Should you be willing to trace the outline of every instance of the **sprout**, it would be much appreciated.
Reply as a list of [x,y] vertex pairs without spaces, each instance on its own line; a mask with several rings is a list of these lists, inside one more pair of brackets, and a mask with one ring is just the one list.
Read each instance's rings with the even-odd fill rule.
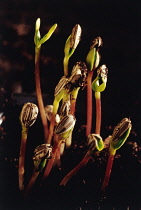
[[104,148],[104,144],[102,139],[100,135],[96,134],[90,134],[89,136],[88,134],[87,142],[88,146],[88,150],[84,157],[83,158],[78,164],[78,165],[69,172],[63,179],[60,183],[60,185],[64,185],[65,186],[70,179],[83,167],[85,166],[92,157],[93,153],[97,150],[100,151]]
[[74,127],[76,120],[74,116],[70,114],[66,116],[62,118],[63,119],[59,122],[54,131],[54,133],[60,136],[61,140],[64,139],[66,139],[69,135],[70,132]]
[[116,155],[116,150],[117,150],[124,144],[128,137],[130,133],[132,127],[131,120],[127,118],[123,118],[119,124],[114,128],[113,133],[111,137],[110,142],[109,154],[108,161],[107,165],[104,179],[101,190],[104,191],[106,190],[106,188],[108,185],[110,177],[113,164],[115,153]]
[[20,116],[20,121],[22,126],[22,130],[21,143],[20,147],[19,164],[19,168],[18,172],[19,176],[19,189],[22,190],[24,189],[24,170],[25,160],[26,146],[28,131],[29,127],[31,127],[35,122],[37,118],[38,112],[38,108],[35,104],[31,103],[26,103],[23,107]]
[[47,159],[50,159],[52,156],[52,148],[50,144],[43,144],[41,145],[40,145],[35,148],[33,157],[34,165],[36,171],[41,171],[45,166]]
[[31,103],[25,103],[23,107],[20,115],[20,119],[21,125],[27,128],[31,127],[35,122],[37,118],[38,112],[38,108],[35,104]]
[[68,66],[69,58],[71,57],[79,43],[81,35],[81,28],[79,24],[76,24],[72,30],[72,32],[70,36],[68,38],[65,44],[64,51],[64,55],[65,53],[63,64],[64,62],[64,74],[67,78],[69,74],[68,70]]
[[[72,30],[72,32],[70,38],[70,50],[71,48],[75,50],[79,43],[80,42],[81,34],[82,31],[80,25],[78,24],[76,24]],[[71,53],[71,52],[72,51],[68,52]]]
[[91,71],[97,68],[99,64],[100,60],[99,48],[101,47],[103,43],[101,37],[98,37],[94,39],[92,44],[90,48],[90,50],[86,58],[87,66],[88,64],[88,69]]
[[71,76],[70,76],[66,85],[65,86],[66,90],[67,88],[67,92],[71,92],[74,88],[80,87],[84,88],[85,84],[86,84],[87,74],[87,67],[85,63],[83,62],[77,62],[76,65],[75,64],[72,70]]
[[[95,80],[93,81],[92,85],[92,89],[96,92],[101,92],[105,90],[107,81],[108,67],[107,69],[106,65],[102,65],[102,67],[101,65],[97,71],[97,76]],[[101,85],[100,83],[101,81]]]
[[93,152],[93,150],[94,152],[96,148],[99,152],[100,151],[104,148],[104,144],[102,138],[99,134],[89,134],[87,140],[88,149]]
[[113,133],[111,137],[110,144],[111,153],[115,152],[115,150],[119,149],[125,142],[129,135],[132,127],[131,120],[127,118],[123,118],[119,124],[114,128]]

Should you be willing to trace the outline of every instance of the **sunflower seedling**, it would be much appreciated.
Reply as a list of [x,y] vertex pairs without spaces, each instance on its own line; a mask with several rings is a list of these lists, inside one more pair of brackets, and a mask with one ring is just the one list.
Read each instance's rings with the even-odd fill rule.
[[22,110],[20,114],[20,120],[22,128],[21,141],[20,151],[19,160],[19,168],[18,172],[19,176],[19,189],[22,190],[24,189],[24,174],[25,168],[24,170],[25,160],[26,146],[28,131],[29,127],[31,127],[35,122],[37,118],[38,114],[38,108],[35,104],[31,103],[27,103],[23,105]]
[[104,179],[101,190],[103,191],[101,192],[105,192],[106,189],[108,185],[111,173],[112,168],[115,155],[117,150],[124,144],[128,137],[130,133],[132,127],[131,120],[127,118],[123,118],[119,124],[114,128],[113,133],[110,140],[109,155],[106,170]]

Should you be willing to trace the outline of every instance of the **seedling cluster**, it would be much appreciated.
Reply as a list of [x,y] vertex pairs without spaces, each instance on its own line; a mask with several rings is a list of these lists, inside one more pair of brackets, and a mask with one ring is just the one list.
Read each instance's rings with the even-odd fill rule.
[[[35,25],[35,34],[34,38],[35,48],[35,81],[36,87],[37,105],[29,102],[23,105],[20,116],[20,120],[22,128],[20,153],[19,160],[19,188],[27,198],[32,191],[32,189],[41,170],[43,174],[40,178],[41,186],[47,179],[53,167],[61,167],[61,156],[63,155],[64,151],[71,147],[73,139],[72,140],[72,135],[76,122],[77,124],[76,113],[76,109],[77,97],[80,90],[87,89],[86,94],[86,108],[87,106],[86,115],[86,129],[85,138],[87,142],[87,150],[82,160],[60,181],[60,185],[65,186],[72,176],[76,174],[81,168],[85,166],[92,157],[94,153],[102,151],[106,146],[105,140],[101,136],[101,93],[106,89],[108,69],[105,64],[99,66],[101,57],[100,54],[100,49],[103,43],[101,37],[96,37],[93,41],[89,51],[86,57],[86,61],[84,62],[78,61],[74,66],[70,72],[69,69],[69,59],[74,53],[80,41],[82,32],[80,24],[75,25],[64,46],[64,58],[63,63],[64,69],[63,74],[55,88],[54,93],[54,100],[52,105],[48,104],[46,107],[44,104],[41,88],[40,71],[40,61],[41,47],[53,34],[58,24],[54,24],[47,33],[41,39],[40,30],[40,18],[38,18]],[[114,129],[112,135],[108,137],[109,141],[108,148],[109,146],[109,155],[103,183],[101,187],[101,191],[104,192],[108,186],[114,158],[116,151],[124,144],[130,133],[132,126],[131,120],[125,117]],[[33,160],[34,168],[33,173],[28,183],[25,185],[24,179],[25,175],[25,162],[26,146],[28,131],[37,119],[38,111],[40,115],[44,133],[44,142],[35,148],[33,156]],[[93,132],[92,125],[93,108],[95,106],[95,115],[96,119],[95,128]],[[94,71],[97,71],[97,76],[93,79]],[[93,104],[93,97],[95,97],[95,104]]]

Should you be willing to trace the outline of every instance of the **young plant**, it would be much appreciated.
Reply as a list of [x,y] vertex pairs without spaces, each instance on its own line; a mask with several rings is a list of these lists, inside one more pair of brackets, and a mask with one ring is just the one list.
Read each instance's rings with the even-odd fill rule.
[[61,185],[65,186],[70,179],[83,167],[85,166],[92,157],[92,156],[97,150],[100,151],[104,148],[104,144],[102,139],[100,135],[96,134],[89,134],[87,140],[88,147],[88,151],[87,152],[83,158],[76,167],[69,172],[63,179],[60,183],[60,185]]
[[101,192],[105,192],[106,189],[108,185],[111,173],[112,168],[115,155],[117,150],[124,144],[128,137],[130,133],[132,127],[131,120],[127,118],[123,118],[120,123],[114,128],[113,133],[110,140],[109,154],[107,166],[105,175],[101,190],[103,191]]
[[29,127],[31,127],[35,122],[37,118],[38,112],[38,108],[35,104],[31,103],[26,103],[22,108],[22,110],[20,114],[20,120],[22,128],[21,139],[20,153],[19,158],[19,167],[18,171],[19,179],[19,189],[22,190],[24,189],[24,180],[25,162],[26,145],[28,132]]
[[55,30],[57,26],[57,24],[54,24],[50,29],[48,33],[43,36],[43,38],[41,38],[40,33],[40,18],[38,18],[35,25],[35,34],[34,38],[35,46],[35,76],[36,92],[38,104],[41,117],[43,127],[44,131],[44,135],[45,143],[49,142],[48,141],[48,125],[46,116],[44,106],[42,95],[41,89],[40,78],[40,70],[39,65],[40,57],[41,45],[49,39]]
[[70,114],[66,116],[61,119],[61,120],[57,125],[54,131],[55,136],[53,148],[52,154],[52,158],[49,160],[43,176],[43,181],[48,177],[52,168],[56,157],[57,151],[61,143],[67,139],[70,133],[73,129],[75,125],[76,120],[75,117]]
[[65,53],[63,62],[64,66],[64,76],[67,77],[69,76],[68,66],[69,60],[72,55],[77,47],[80,41],[81,33],[82,29],[81,31],[81,28],[79,24],[76,24],[72,30],[72,33],[71,34],[66,41],[64,49],[64,55]]
[[34,165],[34,170],[32,176],[29,181],[26,187],[25,186],[24,195],[26,198],[29,194],[40,172],[42,171],[46,164],[47,160],[51,158],[52,156],[52,146],[51,148],[50,144],[43,144],[38,146],[37,146],[34,151],[33,159]]
[[99,50],[102,45],[102,41],[101,37],[98,37],[93,40],[93,44],[91,45],[89,53],[87,54],[86,61],[88,68],[87,86],[87,114],[86,131],[86,136],[87,136],[91,133],[92,123],[92,87],[91,89],[92,83],[93,74],[94,70],[98,67],[100,61],[100,57]]
[[100,134],[101,126],[101,92],[105,90],[106,86],[107,80],[108,69],[107,69],[106,65],[102,65],[102,66],[98,68],[97,72],[97,76],[95,80],[94,80],[92,84],[92,88],[95,93],[96,109],[96,125],[95,132],[96,134]]

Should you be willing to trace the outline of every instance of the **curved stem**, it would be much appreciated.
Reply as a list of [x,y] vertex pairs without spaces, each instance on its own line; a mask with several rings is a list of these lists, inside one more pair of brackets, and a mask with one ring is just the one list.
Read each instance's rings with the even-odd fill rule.
[[101,93],[99,92],[95,92],[96,106],[96,125],[95,132],[96,134],[100,134],[101,126]]
[[42,123],[44,131],[44,135],[45,143],[47,143],[48,131],[48,125],[46,116],[44,107],[42,95],[41,88],[40,75],[39,62],[40,52],[40,48],[37,48],[35,51],[35,77],[36,91],[37,99],[40,112]]
[[80,163],[66,175],[60,183],[60,185],[61,185],[65,186],[70,179],[83,167],[84,167],[91,158],[91,156],[89,152],[89,150],[84,157],[81,161],[82,162],[78,162]]
[[89,71],[88,73],[87,82],[87,117],[86,132],[86,136],[87,136],[91,133],[92,123],[92,81],[93,71]]
[[19,163],[19,167],[18,171],[19,179],[19,189],[22,190],[24,189],[24,178],[25,164],[25,160],[26,146],[28,131],[24,126],[22,129],[21,144],[20,148]]

